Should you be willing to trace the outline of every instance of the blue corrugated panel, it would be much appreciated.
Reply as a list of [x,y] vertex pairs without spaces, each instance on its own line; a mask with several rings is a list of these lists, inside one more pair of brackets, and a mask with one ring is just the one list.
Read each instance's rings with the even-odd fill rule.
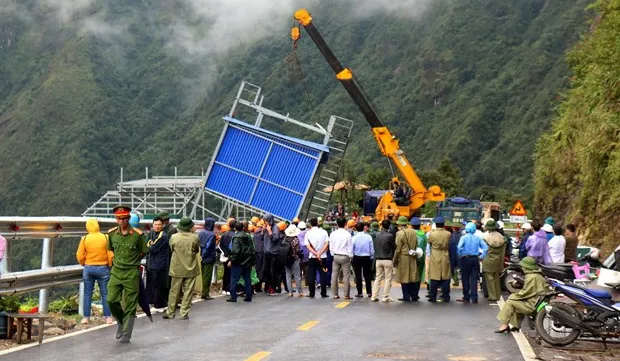
[[324,147],[322,145],[283,136],[234,120],[229,120],[230,124],[226,128],[225,133],[215,155],[214,163],[209,171],[206,187],[209,190],[285,219],[295,218],[305,197],[305,193],[313,177]]
[[297,192],[301,193],[305,192],[308,183],[312,176],[316,164],[316,160],[305,155],[279,145],[274,145],[271,151],[270,157],[262,174],[262,178],[266,180],[283,186]]
[[255,207],[268,211],[282,218],[290,220],[297,216],[297,209],[302,200],[302,196],[285,190],[276,186],[260,181],[252,204]]
[[256,179],[221,165],[215,164],[212,169],[207,182],[206,188],[240,201],[247,203],[250,201],[250,198]]

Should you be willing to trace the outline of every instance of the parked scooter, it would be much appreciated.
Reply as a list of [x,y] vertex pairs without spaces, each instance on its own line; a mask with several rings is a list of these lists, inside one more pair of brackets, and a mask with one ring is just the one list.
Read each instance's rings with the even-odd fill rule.
[[[620,303],[612,301],[610,292],[603,290],[589,289],[575,284],[565,283],[556,279],[549,279],[550,286],[553,288],[553,292],[545,296],[546,300],[561,294],[576,302],[576,304],[571,304],[560,302],[538,302],[535,323],[535,327],[538,334],[544,341],[554,346],[564,346],[573,342],[580,336],[585,336],[604,339],[620,337]],[[620,291],[620,283],[607,285]]]

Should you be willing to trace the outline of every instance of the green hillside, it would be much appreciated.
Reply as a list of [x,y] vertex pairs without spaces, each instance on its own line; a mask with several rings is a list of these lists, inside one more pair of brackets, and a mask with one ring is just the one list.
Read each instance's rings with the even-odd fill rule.
[[[146,166],[155,174],[171,173],[175,165],[184,174],[197,174],[207,166],[233,95],[242,79],[264,86],[267,97],[265,105],[305,121],[324,123],[332,113],[358,121],[348,156],[349,162],[359,174],[369,165],[385,168],[369,129],[309,38],[303,36],[297,52],[304,78],[301,83],[291,82],[285,58],[291,50],[289,35],[293,7],[265,10],[243,19],[214,10],[220,17],[213,19],[191,6],[200,1],[82,1],[84,7],[68,10],[43,5],[46,1],[8,0],[0,6],[0,185],[0,215],[77,215],[117,182],[120,167],[124,167],[126,178],[140,176]],[[447,158],[461,170],[468,195],[500,190],[532,197],[534,143],[549,128],[556,97],[567,84],[569,76],[564,54],[587,28],[586,0],[435,0],[423,14],[409,17],[407,11],[359,13],[351,10],[356,1],[315,1],[311,10],[317,25],[341,60],[353,69],[386,123],[400,139],[405,151],[418,170],[430,170]]]
[[620,150],[618,146],[620,139],[620,25],[620,0],[604,0],[599,2],[600,14],[592,25],[593,31],[584,38],[568,56],[570,67],[574,74],[570,89],[565,95],[559,109],[559,115],[553,124],[553,128],[538,141],[536,155],[536,197],[537,209],[540,214],[555,214],[566,223],[571,222],[577,224],[585,238],[591,244],[603,248],[606,256],[618,246],[619,233],[617,225],[619,208],[618,201],[620,194]]

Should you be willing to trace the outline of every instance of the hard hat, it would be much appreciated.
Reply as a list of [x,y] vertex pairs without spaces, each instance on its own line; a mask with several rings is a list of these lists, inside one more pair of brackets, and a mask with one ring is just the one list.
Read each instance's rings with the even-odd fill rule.
[[500,220],[496,222],[497,225],[499,229],[504,229],[504,225],[505,226],[503,221]]
[[254,224],[260,223],[258,222],[260,221],[259,217],[255,216],[251,218],[251,222]]
[[265,225],[264,219],[263,221],[262,219],[258,221],[256,225],[258,226],[256,227],[264,227]]
[[132,227],[137,228],[139,225],[140,219],[138,215],[134,213],[130,215],[129,223]]
[[251,223],[248,227],[249,232],[255,232],[257,229],[258,228],[254,225],[252,224]]
[[356,221],[353,219],[349,219],[346,224],[347,227],[350,228],[354,228],[356,225]]
[[230,230],[230,226],[227,224],[223,224],[225,225],[222,225],[220,229],[222,233],[224,232],[228,232]]
[[292,221],[292,223],[299,223],[300,221],[301,220],[297,217],[295,217]]
[[532,228],[531,224],[529,223],[524,223],[521,227],[522,229],[527,230],[531,230]]
[[277,226],[280,231],[284,231],[287,227],[287,226],[286,222],[282,221],[281,221],[277,223]]

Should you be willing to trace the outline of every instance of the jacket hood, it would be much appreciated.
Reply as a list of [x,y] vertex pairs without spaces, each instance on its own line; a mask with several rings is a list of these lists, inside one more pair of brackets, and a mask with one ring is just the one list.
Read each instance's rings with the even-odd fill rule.
[[544,230],[540,229],[539,231],[535,232],[534,233],[535,236],[543,238],[546,238],[546,232]]
[[263,216],[263,218],[268,224],[272,225],[274,222],[273,215],[269,213],[265,213]]
[[465,229],[466,233],[470,234],[474,234],[476,230],[476,227],[474,223],[470,222],[466,225]]
[[208,217],[204,220],[205,224],[204,228],[209,231],[213,232],[214,231],[215,221],[213,218],[209,217]]
[[100,231],[100,227],[98,221],[95,219],[91,218],[86,221],[86,229],[88,232],[89,233],[96,233]]

